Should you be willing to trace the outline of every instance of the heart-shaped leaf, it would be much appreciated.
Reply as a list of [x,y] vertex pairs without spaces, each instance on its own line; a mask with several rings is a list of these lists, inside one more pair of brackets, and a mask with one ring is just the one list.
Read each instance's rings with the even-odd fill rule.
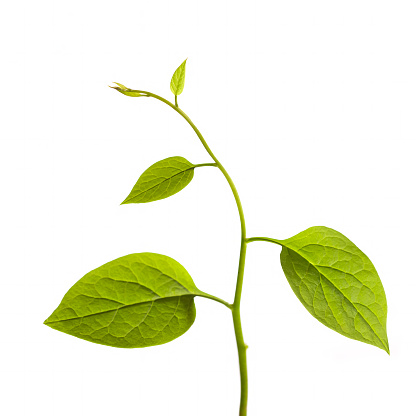
[[195,295],[209,296],[198,290],[185,268],[171,258],[163,255],[151,253],[129,254],[112,261],[88,273],[69,289],[59,306],[44,323],[52,328],[89,341],[114,347],[127,348],[145,347],[163,344],[173,340],[186,332],[195,320],[195,310],[194,299]]
[[128,196],[121,204],[138,203],[145,203],[163,199],[172,196],[187,186],[193,178],[195,165],[194,165],[182,157],[177,156],[165,159],[158,162],[149,167],[140,177]]
[[281,254],[281,262],[284,272],[293,291],[308,311],[323,324],[347,337],[377,346],[389,353],[389,347],[386,329],[387,309],[387,303],[385,293],[381,282],[376,270],[370,260],[360,249],[341,233],[326,227],[312,227],[287,240],[276,240],[283,248]]
[[186,59],[176,70],[173,75],[171,80],[170,87],[171,90],[175,96],[176,96],[180,95],[183,91],[185,83],[185,81]]

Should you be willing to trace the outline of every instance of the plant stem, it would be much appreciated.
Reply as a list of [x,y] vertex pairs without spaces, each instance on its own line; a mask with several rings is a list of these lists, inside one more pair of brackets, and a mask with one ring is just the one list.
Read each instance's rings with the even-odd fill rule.
[[246,350],[248,348],[244,341],[241,322],[240,311],[241,294],[242,290],[244,272],[245,260],[247,244],[244,237],[242,237],[240,252],[240,256],[238,273],[236,289],[232,312],[233,317],[233,321],[238,352],[240,372],[241,389],[240,406],[239,416],[247,416],[248,385],[247,366]]
[[215,156],[211,150],[200,132],[191,120],[177,105],[177,100],[175,95],[175,105],[167,100],[155,94],[146,91],[134,90],[136,92],[141,93],[146,96],[155,98],[167,104],[182,116],[194,130],[204,147],[224,176],[228,183],[235,199],[240,219],[241,229],[241,242],[237,280],[234,301],[231,307],[239,360],[241,387],[240,407],[239,416],[247,416],[247,410],[248,388],[247,365],[246,354],[247,346],[244,341],[241,322],[240,307],[243,282],[245,261],[247,245],[245,220],[242,205],[236,188],[230,176],[223,166]]

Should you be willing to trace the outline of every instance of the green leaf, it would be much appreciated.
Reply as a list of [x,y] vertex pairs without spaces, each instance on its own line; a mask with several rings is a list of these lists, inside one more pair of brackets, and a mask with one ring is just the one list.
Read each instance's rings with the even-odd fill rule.
[[[120,83],[114,82],[116,84],[122,89],[125,90],[129,89],[128,88],[124,86],[124,85]],[[115,88],[117,87],[113,87],[111,88]]]
[[52,328],[92,342],[115,347],[126,348],[146,347],[163,344],[173,340],[186,332],[195,321],[194,295],[210,296],[198,290],[185,268],[171,258],[163,255],[151,253],[141,253],[128,255],[112,261],[88,273],[69,289],[59,306],[44,323]]
[[180,95],[183,91],[185,83],[185,75],[186,63],[186,59],[176,70],[173,75],[171,80],[170,87],[172,93],[176,96]]
[[118,87],[114,87],[110,86],[110,88],[112,88],[127,96],[133,97],[137,97],[146,96],[146,95],[135,90],[132,90],[126,87],[122,84],[115,82],[114,83],[118,85]]
[[195,166],[183,157],[175,156],[157,162],[151,166],[142,174],[126,199],[121,204],[136,203],[145,203],[163,199],[173,195],[185,188],[192,181]]
[[332,229],[325,227],[312,227],[289,239],[276,241],[283,246],[281,254],[281,262],[284,272],[291,287],[301,302],[310,313],[323,324],[347,337],[377,346],[389,353],[389,347],[386,329],[387,309],[387,303],[385,294],[382,284],[375,268],[367,256],[354,244],[342,234]]

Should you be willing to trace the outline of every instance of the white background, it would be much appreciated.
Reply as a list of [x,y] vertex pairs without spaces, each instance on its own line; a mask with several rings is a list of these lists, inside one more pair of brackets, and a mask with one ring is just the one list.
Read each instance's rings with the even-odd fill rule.
[[125,97],[106,86],[115,81],[174,99],[168,87],[173,70],[188,56],[186,86],[178,102],[202,131],[210,146],[235,180],[244,206],[249,236],[289,237],[313,225],[327,225],[345,234],[371,258],[379,273],[389,300],[388,331],[392,356],[372,346],[343,337],[312,318],[292,292],[279,266],[279,246],[253,242],[248,251],[241,314],[248,351],[249,379],[249,415],[319,415],[416,414],[414,399],[416,369],[415,346],[415,214],[416,10],[414,1],[263,1],[26,1],[9,2],[2,7],[1,122],[1,336],[1,410],[4,415],[82,416],[139,415],[237,416],[239,393],[238,363],[230,313],[223,305],[197,298],[197,320],[185,335],[171,343],[154,348],[122,350],[85,342],[42,325],[72,284],[89,271],[113,259],[134,252],[157,252],[173,257],[186,267],[200,289],[232,301],[238,260],[239,224],[235,204],[224,177],[215,168],[199,168],[190,186],[171,198],[149,204],[119,206],[143,171],[158,160],[179,154],[194,163],[211,162],[192,130],[180,116],[157,100]]

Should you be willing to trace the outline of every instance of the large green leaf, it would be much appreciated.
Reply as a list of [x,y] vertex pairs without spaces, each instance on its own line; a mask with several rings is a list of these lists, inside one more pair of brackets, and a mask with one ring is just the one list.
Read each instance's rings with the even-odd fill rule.
[[44,323],[52,328],[89,341],[114,347],[127,348],[145,347],[163,344],[173,340],[186,332],[194,322],[196,312],[193,298],[197,295],[208,297],[204,293],[199,291],[185,268],[171,258],[163,255],[151,253],[141,253],[128,255],[112,261],[88,273],[69,289],[59,306]]
[[326,227],[312,227],[287,240],[275,240],[283,246],[281,254],[281,264],[291,287],[301,302],[311,314],[326,326],[350,338],[374,345],[389,353],[389,347],[386,329],[387,309],[387,303],[385,293],[381,282],[376,270],[370,260],[360,249],[341,233]]
[[180,95],[183,91],[185,83],[186,61],[186,59],[176,70],[173,75],[171,80],[170,87],[171,90],[175,96],[176,96]]
[[182,157],[177,156],[165,159],[158,162],[149,167],[140,177],[128,196],[121,204],[136,203],[145,203],[163,199],[173,195],[180,191],[190,183],[193,177],[195,165],[194,165]]

